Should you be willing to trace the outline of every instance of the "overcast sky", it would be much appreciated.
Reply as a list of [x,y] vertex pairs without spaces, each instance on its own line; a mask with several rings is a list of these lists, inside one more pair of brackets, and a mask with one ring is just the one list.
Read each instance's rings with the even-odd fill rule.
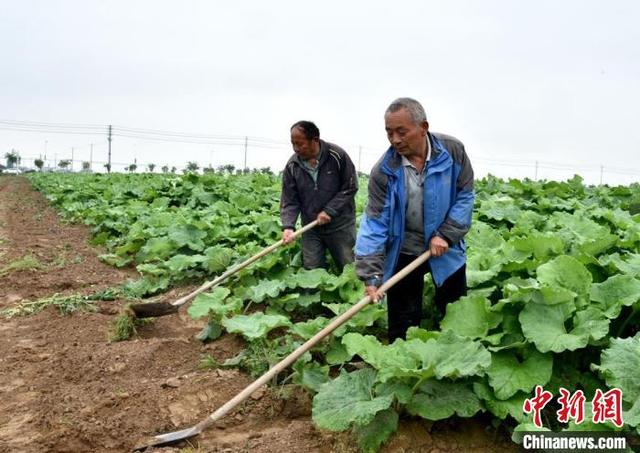
[[[18,1],[0,0],[0,120],[105,125],[158,130],[232,137],[228,139],[189,139],[203,144],[156,141],[143,137],[113,137],[113,162],[182,165],[189,159],[203,165],[244,164],[243,136],[267,138],[282,144],[249,140],[247,166],[281,168],[291,151],[287,146],[289,126],[299,118],[316,121],[324,139],[342,145],[365,172],[387,147],[383,119],[384,108],[396,97],[411,96],[424,104],[432,130],[452,134],[464,142],[478,176],[491,172],[502,176],[533,177],[538,160],[538,178],[566,178],[578,172],[597,184],[602,166],[604,183],[640,181],[640,1],[385,1],[262,2],[182,1]],[[106,126],[98,136],[11,131],[5,122],[0,125],[0,153],[17,148],[27,161],[47,151],[47,160],[70,158],[73,146],[77,169],[81,160],[89,160],[89,143],[94,143],[93,161],[106,161]]]

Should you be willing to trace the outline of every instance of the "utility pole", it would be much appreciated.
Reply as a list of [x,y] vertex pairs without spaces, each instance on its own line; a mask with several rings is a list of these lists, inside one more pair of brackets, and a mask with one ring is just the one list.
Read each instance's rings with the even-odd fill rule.
[[537,181],[538,177],[538,162],[536,159],[535,164],[535,172],[534,181]]
[[90,168],[89,168],[92,172],[92,167],[93,151],[93,143],[91,143],[90,146]]
[[71,172],[73,172],[74,166],[74,147],[72,147],[71,150]]
[[603,183],[603,167],[601,164],[600,169],[600,185],[604,184]]
[[109,174],[111,171],[111,152],[112,132],[112,125],[109,125],[108,130],[108,157],[107,170]]
[[244,165],[243,170],[245,170],[246,172],[247,166],[247,154],[248,138],[249,137],[245,136],[244,149]]
[[47,157],[46,158],[48,145],[48,140],[45,140],[44,153],[44,164],[46,167],[46,163]]

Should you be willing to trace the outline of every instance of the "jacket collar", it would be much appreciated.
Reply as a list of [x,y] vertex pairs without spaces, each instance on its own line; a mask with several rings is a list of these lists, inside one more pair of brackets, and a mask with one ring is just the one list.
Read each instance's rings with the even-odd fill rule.
[[[382,171],[389,176],[398,176],[398,174],[402,169],[402,161],[401,157],[392,146],[388,148],[385,154],[381,168]],[[432,134],[428,132],[427,137],[430,141],[432,150],[429,163],[429,167],[436,167],[446,162],[449,154],[443,144]]]
[[[328,150],[329,146],[324,140],[320,139],[320,151],[319,156],[318,167],[320,167],[326,160],[328,156]],[[291,159],[291,162],[294,162],[300,166],[304,165],[303,164],[302,160],[295,152]]]

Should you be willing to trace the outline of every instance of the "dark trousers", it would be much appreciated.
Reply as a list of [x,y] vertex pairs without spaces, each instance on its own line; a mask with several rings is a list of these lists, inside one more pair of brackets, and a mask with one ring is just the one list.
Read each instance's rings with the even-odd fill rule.
[[307,232],[303,233],[301,241],[304,269],[326,268],[326,250],[328,249],[335,262],[338,269],[341,272],[345,265],[354,262],[354,250],[356,234],[355,231],[355,225],[349,225],[338,230],[326,232],[322,227],[317,227]]
[[[388,330],[389,344],[399,338],[405,339],[408,328],[412,326],[419,326],[422,318],[422,309],[424,282],[424,275],[430,271],[428,260],[387,291],[388,319]],[[464,265],[443,282],[443,285],[435,288],[435,304],[442,316],[444,316],[447,304],[455,301],[466,294],[467,290],[466,279],[466,265]],[[400,254],[394,274],[412,262],[417,257],[409,255]]]

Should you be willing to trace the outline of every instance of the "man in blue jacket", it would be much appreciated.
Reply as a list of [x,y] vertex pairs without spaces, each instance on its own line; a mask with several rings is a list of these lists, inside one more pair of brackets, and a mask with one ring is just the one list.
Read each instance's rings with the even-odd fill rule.
[[385,125],[390,147],[372,169],[369,182],[368,204],[362,218],[356,244],[356,272],[366,286],[365,292],[377,301],[380,296],[377,290],[380,285],[428,249],[432,256],[429,261],[411,273],[388,291],[388,324],[389,342],[405,337],[408,327],[419,325],[422,317],[422,304],[425,273],[430,272],[436,286],[435,304],[443,315],[447,304],[466,294],[466,260],[464,236],[470,228],[474,198],[473,171],[462,142],[450,136],[430,132],[424,109],[420,103],[410,98],[399,98],[391,103],[385,113]]

